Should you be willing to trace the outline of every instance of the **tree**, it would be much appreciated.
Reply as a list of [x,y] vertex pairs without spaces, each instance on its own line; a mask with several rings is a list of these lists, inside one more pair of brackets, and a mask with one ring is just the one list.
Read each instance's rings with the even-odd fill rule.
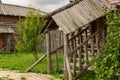
[[33,54],[36,60],[38,59],[37,51],[36,48],[44,39],[44,38],[43,34],[39,34],[41,30],[45,23],[45,21],[42,17],[41,19],[41,15],[33,10],[30,11],[29,10],[25,18],[26,19],[20,19],[18,23],[17,28],[18,36],[15,36],[16,41],[17,43],[15,47],[18,52],[33,52]]
[[120,13],[118,12],[111,12],[107,14],[106,17],[107,33],[107,41],[106,39],[103,51],[103,54],[96,57],[93,62],[94,62],[93,65],[93,67],[96,73],[96,77],[97,79],[95,80],[113,80],[113,78],[114,78],[116,74],[120,72]]

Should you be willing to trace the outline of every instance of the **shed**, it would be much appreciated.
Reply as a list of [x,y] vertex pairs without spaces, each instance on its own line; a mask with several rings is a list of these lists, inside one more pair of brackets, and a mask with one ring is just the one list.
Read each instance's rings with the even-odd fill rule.
[[[59,64],[57,56],[58,54],[56,53],[60,50],[62,50],[61,52],[63,56],[64,72],[64,74],[65,80],[71,80],[80,76],[83,72],[87,70],[91,64],[91,60],[94,56],[96,54],[100,54],[102,49],[103,42],[106,36],[106,26],[104,23],[104,15],[106,14],[103,12],[107,10],[108,12],[112,10],[117,10],[119,6],[119,0],[77,0],[59,9],[52,12],[45,16],[44,16],[47,20],[47,22],[42,31],[42,32],[46,34],[46,50],[48,65],[48,72],[50,73],[52,69],[52,64],[51,55],[54,54],[56,55],[56,70],[59,69],[58,63]],[[60,46],[55,48],[57,49],[51,50],[51,39],[52,41],[50,34],[51,31],[54,30],[58,29],[59,27],[59,31],[62,33],[63,41],[63,45],[58,45]]]
[[38,12],[41,12],[42,15],[46,14],[45,12],[32,8],[15,5],[7,4],[2,3],[1,0],[0,1],[0,52],[7,51],[13,51],[15,48],[15,42],[14,35],[17,33],[16,30],[17,21],[18,23],[20,16],[23,20],[24,19],[27,12],[27,11],[32,10],[34,10]]

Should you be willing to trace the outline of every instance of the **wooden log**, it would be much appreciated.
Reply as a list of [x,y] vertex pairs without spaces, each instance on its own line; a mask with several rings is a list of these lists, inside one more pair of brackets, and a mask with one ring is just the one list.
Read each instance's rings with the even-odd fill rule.
[[91,63],[90,63],[87,65],[79,72],[77,74],[75,77],[75,79],[79,77],[84,73],[86,72],[84,71],[88,71],[87,70],[91,65]]
[[[68,77],[68,80],[72,80],[72,77],[70,69],[70,65],[68,57],[68,37],[65,33],[64,36],[64,75],[66,80],[67,78]],[[67,75],[68,73],[68,76]]]
[[66,62],[66,58],[67,48],[67,43],[66,36],[65,34],[63,38],[64,40],[64,61],[63,59],[64,63],[64,79],[67,80],[68,80],[68,74]]
[[63,45],[60,46],[54,50],[49,53],[52,54],[53,54],[60,49],[63,48]]
[[47,54],[45,54],[40,58],[33,64],[24,72],[29,72],[30,71],[38,64],[43,60],[46,58]]
[[[85,44],[85,55],[84,60],[88,61],[88,40]],[[87,35],[87,29],[85,32],[85,38],[87,41],[88,36]]]
[[50,50],[51,48],[51,44],[50,37],[50,33],[48,33],[50,32],[46,33],[46,52],[47,56],[48,68],[48,73],[51,73],[52,69],[52,63],[50,51],[52,50]]
[[[77,75],[76,74],[76,59],[77,53],[76,51],[74,55],[73,53],[73,76]],[[76,46],[76,37],[74,40],[74,49]]]
[[[73,51],[74,47],[74,41],[73,40],[75,39],[73,39],[69,41],[70,47],[70,52]],[[72,61],[73,63],[73,55],[71,53],[69,57],[71,63]],[[70,33],[70,40],[73,35],[74,37],[74,33]]]
[[[82,69],[82,47],[80,47],[78,51],[77,49],[78,57],[79,67],[79,71],[83,70]],[[82,34],[80,34],[78,38],[79,39],[77,47],[78,46],[82,43]],[[79,43],[79,41],[80,41],[80,42]]]
[[93,57],[95,55],[94,48],[94,37],[92,37],[91,40],[91,51]]

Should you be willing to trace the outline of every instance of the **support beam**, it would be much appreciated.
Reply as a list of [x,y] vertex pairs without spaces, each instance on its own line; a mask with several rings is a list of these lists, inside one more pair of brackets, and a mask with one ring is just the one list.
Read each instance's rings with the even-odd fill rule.
[[48,68],[48,73],[51,73],[52,69],[52,63],[50,51],[51,51],[51,44],[50,37],[50,33],[48,33],[50,32],[46,33],[46,52],[47,56]]
[[[77,49],[78,55],[79,67],[79,71],[83,70],[82,69],[82,45],[79,49],[78,51]],[[79,46],[82,42],[82,35],[81,33],[78,37],[78,42],[77,46]]]
[[[89,39],[85,44],[85,55],[84,60],[88,61],[88,43]],[[87,33],[87,29],[85,32],[85,38],[87,41],[88,36]]]
[[29,72],[30,71],[38,64],[43,60],[46,58],[47,54],[45,54],[33,64],[32,63],[32,67],[31,65],[25,72]]
[[68,35],[64,34],[64,72],[65,80],[67,80],[67,76],[68,78],[68,80],[72,80],[72,75],[70,69],[70,65],[68,57]]

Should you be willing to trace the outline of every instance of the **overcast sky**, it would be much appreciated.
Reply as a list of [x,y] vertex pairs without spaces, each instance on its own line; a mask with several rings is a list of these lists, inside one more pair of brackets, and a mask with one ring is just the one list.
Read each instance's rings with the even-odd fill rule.
[[40,9],[47,12],[50,12],[56,9],[65,5],[69,3],[69,0],[0,0],[4,3],[13,4],[17,5],[28,6],[36,7],[34,8]]

